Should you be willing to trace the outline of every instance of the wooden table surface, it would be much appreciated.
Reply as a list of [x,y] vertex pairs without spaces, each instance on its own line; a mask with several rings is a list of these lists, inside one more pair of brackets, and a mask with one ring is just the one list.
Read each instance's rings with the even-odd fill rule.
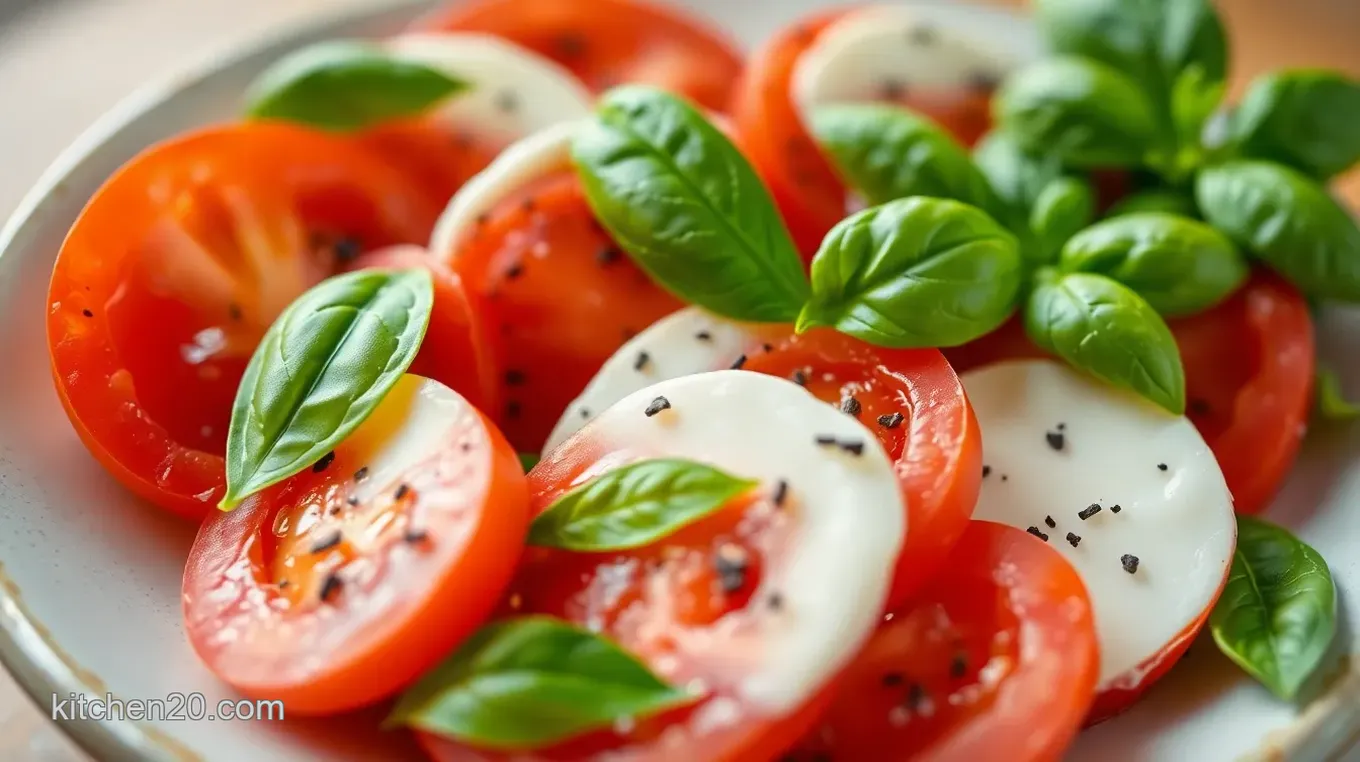
[[[0,0],[0,103],[7,104],[0,129],[0,216],[7,216],[36,177],[79,132],[140,83],[211,50],[255,35],[272,26],[335,6],[345,0]],[[1329,66],[1360,77],[1360,3],[1355,0],[1219,0],[1232,38],[1236,91],[1256,72],[1283,66]],[[0,759],[9,762],[78,762],[85,759],[22,695],[7,674],[0,670]],[[1360,175],[1353,173],[1346,183],[1352,199],[1360,203]],[[992,0],[997,5],[1024,5],[1020,1]],[[777,9],[779,0],[739,0],[745,2],[765,2]],[[1346,756],[1347,761],[1360,762],[1360,750]]]

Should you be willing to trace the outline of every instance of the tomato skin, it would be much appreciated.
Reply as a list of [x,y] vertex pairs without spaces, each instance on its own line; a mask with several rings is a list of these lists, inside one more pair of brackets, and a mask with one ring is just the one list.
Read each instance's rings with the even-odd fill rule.
[[743,68],[739,48],[719,31],[675,9],[641,0],[473,0],[451,4],[415,22],[414,30],[476,32],[494,34],[548,57],[571,71],[591,89],[600,92],[626,82],[651,84],[686,96],[697,103],[713,110],[725,109],[731,88]]
[[919,760],[971,762],[975,760],[1058,760],[1080,727],[1098,680],[1099,660],[1093,617],[1088,596],[1078,574],[1057,552],[1018,529],[990,522],[972,521],[942,570],[913,601],[886,621],[842,677],[838,694],[821,727],[791,753],[789,759],[824,759],[834,761]]
[[[368,421],[334,451],[334,458],[251,497],[233,512],[220,514],[203,524],[187,561],[183,584],[183,609],[188,640],[211,671],[247,696],[282,700],[291,714],[326,715],[367,705],[395,693],[430,668],[479,627],[495,607],[514,570],[528,525],[527,486],[517,456],[492,423],[458,396],[444,389],[455,408],[432,447],[403,455],[393,468],[382,462],[382,448],[402,418],[429,414],[409,407],[437,383],[407,375]],[[345,583],[329,593],[327,583],[334,576]],[[346,538],[317,549],[330,535]]]
[[482,143],[467,132],[450,133],[449,128],[435,119],[417,119],[385,123],[368,129],[353,138],[364,149],[377,154],[388,163],[401,171],[426,194],[430,202],[442,208],[467,180],[486,167],[501,147]]
[[[224,479],[221,456],[237,380],[264,330],[293,297],[336,270],[341,250],[318,249],[313,237],[355,239],[354,250],[426,239],[438,212],[391,168],[343,140],[291,125],[255,123],[209,127],[151,147],[122,167],[95,194],[67,236],[57,259],[49,289],[48,344],[57,392],[81,440],[110,473],[138,496],[186,518],[201,519],[223,495]],[[226,349],[193,364],[182,354],[214,330]],[[200,246],[205,255],[183,256],[191,246]]]

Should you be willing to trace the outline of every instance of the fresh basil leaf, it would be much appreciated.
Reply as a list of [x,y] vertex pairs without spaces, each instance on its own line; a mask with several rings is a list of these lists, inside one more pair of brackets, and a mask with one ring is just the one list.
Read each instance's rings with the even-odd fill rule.
[[755,486],[757,482],[732,476],[717,469],[697,462],[673,459],[658,459],[638,462],[610,471],[559,497],[531,522],[527,543],[533,545],[587,552],[626,549],[647,545],[718,510],[731,499]]
[[1204,311],[1223,301],[1246,281],[1250,267],[1229,238],[1210,226],[1190,219],[1163,213],[1139,213],[1116,217],[1093,225],[1073,237],[1062,250],[1060,266],[1064,271],[1101,273],[1130,288],[1161,314],[1166,317],[1189,315]]
[[1068,239],[1089,224],[1095,216],[1095,193],[1089,182],[1069,177],[1061,177],[1051,182],[1040,194],[1036,200],[1031,212],[1029,225],[1033,232],[1042,263],[1046,264],[1052,261]]
[[1272,162],[1237,160],[1203,169],[1196,178],[1196,199],[1205,219],[1252,254],[1266,262],[1311,297],[1360,302],[1360,231],[1351,215],[1314,180],[1296,170]]
[[518,456],[523,470],[527,473],[540,462],[541,458],[539,454],[535,453],[519,453]]
[[235,397],[226,450],[227,491],[219,507],[228,511],[248,496],[293,475],[316,462],[355,430],[373,411],[411,364],[423,339],[432,309],[434,287],[428,270],[417,268],[406,270],[369,269],[329,278],[302,295],[269,328],[247,367]]
[[1326,653],[1336,632],[1336,591],[1329,568],[1318,552],[1278,526],[1250,517],[1238,516],[1238,538],[1230,573],[1223,592],[1209,619],[1210,630],[1221,651],[1282,699],[1292,700]]
[[698,697],[665,683],[638,660],[604,637],[548,617],[532,616],[489,624],[467,641],[454,654],[423,677],[401,697],[384,725],[408,726],[489,749],[524,750],[546,747],[593,730],[608,728],[618,721],[645,717],[695,701]]
[[1230,119],[1229,139],[1238,153],[1247,157],[1273,160],[1294,167],[1323,181],[1343,172],[1360,160],[1360,83],[1335,71],[1317,70],[1297,70],[1271,73],[1255,80]]
[[1128,288],[1101,274],[1041,272],[1026,306],[1024,320],[1027,334],[1039,347],[1051,351],[1075,367],[1116,386],[1130,389],[1176,415],[1183,414],[1185,407],[1185,377],[1177,344],[1165,322],[1147,302]]
[[1338,375],[1330,369],[1319,366],[1316,372],[1314,394],[1316,411],[1323,419],[1337,421],[1353,420],[1360,417],[1360,404],[1347,399],[1341,385]]
[[989,182],[995,194],[1012,207],[1023,211],[1026,216],[1046,187],[1063,174],[1062,162],[1053,154],[1029,152],[1022,148],[1015,136],[1007,132],[994,130],[983,137],[974,148],[973,160]]
[[732,143],[693,107],[670,94],[648,87],[628,85],[605,94],[594,118],[577,133],[571,150],[588,200],[598,219],[640,266],[669,291],[688,302],[732,319],[767,322],[792,322],[808,295],[808,285],[798,253],[763,183]]
[[282,119],[334,131],[355,131],[384,121],[417,115],[439,102],[467,89],[468,83],[421,63],[396,57],[376,44],[357,41],[335,41],[315,44],[282,58],[257,78],[247,94],[247,114],[255,119]]
[[983,211],[953,200],[913,197],[866,209],[842,221],[829,232],[811,265],[813,294],[798,320],[798,331],[819,325],[828,326],[872,344],[889,347],[943,347],[959,345],[992,331],[1013,313],[1017,302],[1022,268],[1017,239]]
[[876,205],[911,196],[933,196],[958,200],[989,210],[997,210],[999,203],[986,179],[973,163],[967,151],[947,133],[929,120],[902,107],[878,104],[844,104],[821,107],[812,112],[809,125],[819,144],[828,151],[846,184],[861,194],[869,204]]
[[1014,135],[1024,150],[1053,155],[1076,168],[1140,166],[1158,146],[1158,130],[1152,107],[1145,93],[1126,74],[1093,61],[1076,58],[1052,58],[1030,65],[1006,81],[994,99],[994,109],[1001,126]]
[[1193,198],[1183,193],[1165,188],[1154,188],[1133,193],[1119,200],[1106,213],[1106,217],[1111,218],[1124,215],[1151,212],[1167,213],[1189,218],[1198,218],[1198,212]]

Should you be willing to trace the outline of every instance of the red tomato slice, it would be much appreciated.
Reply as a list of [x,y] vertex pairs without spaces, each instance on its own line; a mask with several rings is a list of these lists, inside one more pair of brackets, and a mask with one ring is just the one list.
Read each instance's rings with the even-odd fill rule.
[[596,92],[627,82],[652,84],[686,96],[706,108],[724,110],[732,87],[742,68],[741,52],[723,34],[694,18],[667,7],[638,0],[477,0],[452,4],[416,22],[415,30],[482,32],[500,36],[554,60],[571,71]]
[[387,123],[364,131],[355,140],[366,149],[378,154],[390,164],[404,173],[425,192],[432,203],[442,207],[468,179],[486,167],[503,146],[492,145],[476,138],[469,132],[458,132],[451,134],[448,127],[434,119],[418,119]]
[[1099,671],[1098,649],[1090,602],[1077,572],[1055,551],[1020,530],[990,522],[972,521],[943,569],[910,605],[889,616],[842,678],[837,696],[822,723],[787,759],[868,762],[876,760],[1015,760],[1058,760],[1080,727],[1094,693]]
[[681,305],[651,281],[617,246],[594,218],[575,174],[567,172],[537,181],[499,204],[483,218],[453,256],[452,265],[472,293],[490,306],[485,323],[499,350],[498,367],[503,369],[500,418],[508,438],[522,451],[538,451],[560,415],[601,366],[631,336]]
[[[854,9],[836,9],[809,16],[783,29],[754,52],[734,94],[731,109],[746,154],[769,187],[799,247],[807,258],[814,254],[826,233],[847,214],[847,190],[807,130],[792,95],[792,79],[799,57],[813,45],[819,33]],[[933,119],[967,145],[975,143],[990,126],[990,91],[950,93],[910,93],[884,92],[882,101],[902,104]]]
[[526,481],[515,453],[491,423],[459,396],[436,382],[407,374],[359,429],[313,468],[248,499],[241,507],[204,523],[189,555],[183,585],[183,609],[189,640],[210,671],[248,696],[283,700],[291,714],[337,713],[382,699],[415,679],[482,624],[501,596],[519,557],[528,520]]
[[499,382],[494,359],[483,328],[481,315],[485,314],[485,306],[474,302],[463,286],[460,278],[441,263],[431,258],[423,248],[412,246],[398,246],[366,254],[355,261],[355,269],[370,268],[406,269],[420,267],[430,271],[434,285],[434,305],[420,350],[408,372],[436,380],[456,391],[480,410],[497,411],[499,404]]
[[295,297],[368,248],[427,240],[437,211],[395,171],[347,142],[302,128],[279,124],[246,124],[208,128],[152,147],[128,163],[100,189],[72,228],[57,258],[49,292],[48,339],[57,391],[82,441],[113,475],[141,497],[184,516],[201,517],[220,499],[224,483],[222,456],[237,383],[262,333]]
[[[1187,383],[1187,414],[1216,456],[1239,513],[1255,515],[1266,508],[1292,466],[1306,431],[1315,369],[1315,347],[1311,314],[1301,293],[1274,275],[1259,269],[1242,289],[1224,303],[1200,315],[1167,321],[1180,347]],[[1004,358],[1044,356],[1042,352],[1027,340],[1019,320],[1015,318],[996,331],[972,343],[945,352],[959,373]]]
[[876,433],[896,467],[908,510],[907,537],[894,574],[888,609],[900,605],[936,572],[968,525],[980,489],[982,448],[980,430],[957,375],[937,349],[894,350],[875,347],[832,330],[816,330],[775,342],[769,351],[753,353],[743,368],[802,381],[811,393],[851,414]]

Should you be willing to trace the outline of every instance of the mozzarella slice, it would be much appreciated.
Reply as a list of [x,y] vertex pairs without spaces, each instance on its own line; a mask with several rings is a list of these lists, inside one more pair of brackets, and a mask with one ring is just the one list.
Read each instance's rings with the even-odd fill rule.
[[[752,605],[701,630],[674,633],[683,661],[725,666],[716,673],[734,675],[737,696],[772,713],[791,712],[821,688],[852,656],[877,625],[905,530],[906,513],[893,466],[874,433],[790,381],[758,373],[726,370],[666,380],[632,393],[591,421],[564,446],[600,453],[599,465],[609,467],[609,453],[626,453],[635,457],[675,457],[705,462],[739,476],[758,479],[770,493],[778,482],[787,480],[787,497],[779,509],[767,500],[764,510],[781,511],[785,519],[777,545],[770,549]],[[816,442],[819,435],[862,445],[861,455]],[[665,397],[670,407],[650,417],[643,413],[657,397]],[[758,603],[779,599],[777,608]]]
[[468,180],[452,198],[434,227],[429,248],[430,253],[448,264],[455,256],[459,242],[475,225],[478,218],[533,181],[571,168],[570,146],[573,136],[580,124],[580,120],[556,124],[532,134],[512,144],[498,155],[486,169]]
[[1009,41],[1007,45],[991,45],[971,31],[975,25],[960,18],[943,25],[934,9],[893,6],[870,6],[844,15],[824,29],[796,63],[791,84],[793,101],[805,113],[815,106],[838,102],[877,101],[896,89],[907,93],[913,88],[953,89],[972,86],[980,82],[996,82],[1020,61],[992,51],[1016,51],[1022,48]]
[[699,373],[730,368],[741,355],[750,353],[760,346],[765,337],[788,332],[787,328],[738,323],[713,315],[695,307],[687,307],[662,318],[628,341],[607,360],[583,391],[564,412],[544,445],[543,452],[545,456],[582,427],[595,415],[629,394],[657,382]]
[[387,41],[388,49],[398,57],[431,66],[469,83],[471,88],[440,105],[436,117],[454,129],[466,129],[496,143],[507,143],[557,123],[584,118],[591,113],[593,97],[589,90],[569,71],[547,58],[495,36],[471,33],[404,34]]
[[[1194,636],[1192,627],[1215,602],[1228,572],[1236,536],[1232,499],[1216,459],[1193,425],[1125,392],[1100,383],[1050,360],[1004,362],[964,374],[962,379],[982,430],[986,471],[974,517],[1039,531],[1080,573],[1092,600],[1101,649],[1100,689],[1136,687],[1164,650]],[[1122,558],[1137,558],[1136,570]],[[1085,510],[1093,512],[1084,520],[1078,514]]]

